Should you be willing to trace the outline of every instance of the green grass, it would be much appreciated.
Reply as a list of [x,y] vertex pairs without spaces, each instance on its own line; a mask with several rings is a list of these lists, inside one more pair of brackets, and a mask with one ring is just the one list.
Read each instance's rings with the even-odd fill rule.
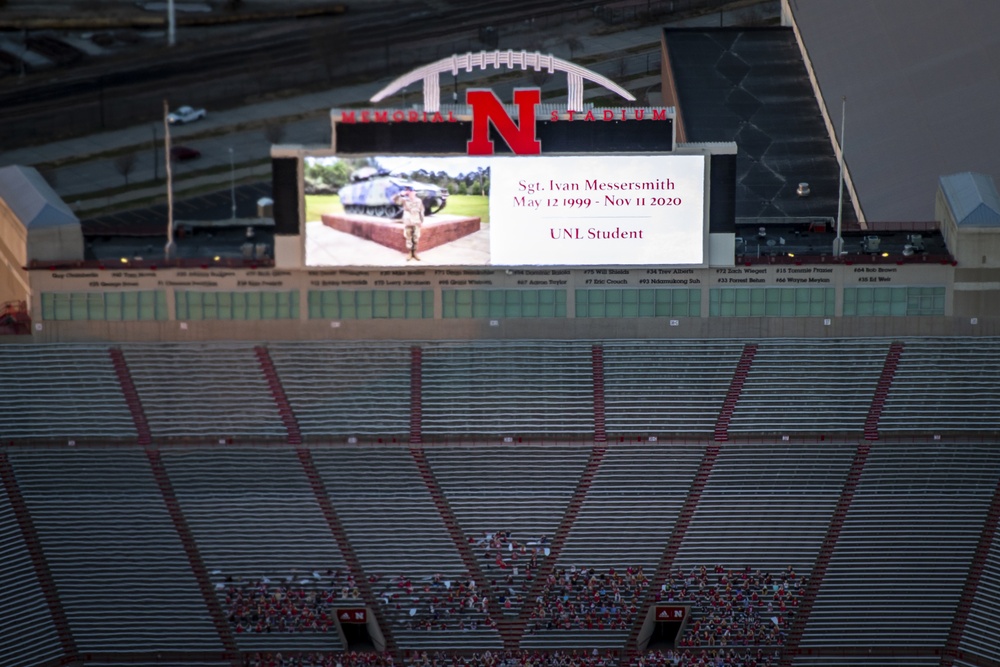
[[325,213],[335,214],[344,212],[338,195],[305,195],[306,222],[321,220],[321,215]]
[[[488,197],[472,195],[450,195],[446,206],[442,213],[461,216],[480,217],[483,223],[489,223],[489,212]],[[336,214],[344,212],[337,195],[305,195],[305,201],[306,221],[319,221],[324,213]]]
[[488,197],[476,195],[459,195],[450,195],[443,213],[454,215],[476,217],[480,217],[483,223],[489,223],[489,202]]

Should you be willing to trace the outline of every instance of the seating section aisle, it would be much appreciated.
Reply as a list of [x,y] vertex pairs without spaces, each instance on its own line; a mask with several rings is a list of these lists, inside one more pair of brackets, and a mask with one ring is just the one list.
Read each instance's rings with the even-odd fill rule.
[[583,444],[571,445],[541,445],[530,447],[425,447],[425,453],[440,487],[448,502],[499,602],[507,614],[515,616],[520,610],[534,573],[546,560],[545,551],[562,520],[588,459],[591,450]]
[[800,576],[808,575],[822,543],[852,462],[855,446],[829,443],[819,447],[781,442],[764,445],[726,444],[722,446],[674,563],[686,572],[693,567],[720,564],[739,569],[746,567],[776,574],[791,565]]
[[422,432],[424,437],[549,435],[592,437],[594,430],[591,344],[572,341],[506,341],[501,344],[496,342],[428,343],[423,345],[422,412]]
[[959,648],[966,653],[1000,662],[1000,530],[994,536],[972,604]]
[[[359,603],[339,548],[328,527],[294,449],[252,448],[163,449],[162,458],[174,491],[219,596],[224,613],[229,618],[239,647],[245,650],[321,650],[343,648],[330,612],[337,605],[357,607]],[[250,613],[260,603],[271,609],[264,619],[252,620]],[[304,609],[319,610],[316,614],[303,613]]]
[[0,347],[0,363],[8,384],[7,389],[0,393],[0,442],[23,438],[97,438],[118,437],[135,439],[137,433],[106,346],[72,345],[5,345]]
[[33,565],[5,487],[0,484],[0,586],[5,591],[0,604],[0,653],[2,664],[17,667],[35,665],[61,657],[62,649],[46,602],[41,591]]
[[995,445],[936,442],[929,444],[891,444],[880,442],[873,445],[802,638],[801,648],[850,645],[898,647],[941,647],[945,643],[1000,472],[1000,452]]
[[879,430],[885,433],[928,432],[935,433],[985,431],[1000,432],[1000,339],[969,338],[965,339],[907,339],[879,422]]
[[759,342],[755,356],[729,425],[729,435],[768,433],[862,433],[890,343],[884,340],[841,340],[835,341],[779,340]]
[[10,450],[9,457],[80,653],[175,651],[222,651],[222,645],[144,451],[132,449],[45,449]]
[[313,449],[312,456],[343,527],[390,624],[397,646],[404,650],[485,647],[500,648],[501,640],[482,594],[471,585],[472,579],[437,509],[408,449],[394,446],[368,446]]
[[[622,647],[628,634],[628,628],[615,627],[614,616],[631,623],[632,615],[626,610],[635,601],[632,592],[639,572],[652,577],[705,450],[702,446],[610,444],[561,552],[554,572],[555,582],[545,588],[541,604],[536,605],[528,622],[529,632],[521,642],[524,648],[563,646]],[[575,573],[594,568],[597,581],[604,585],[610,603],[606,614],[589,610],[581,614],[571,612],[561,601],[567,582],[578,597],[584,585],[579,583]],[[571,629],[558,628],[560,616]],[[615,605],[615,588],[619,589],[619,604]],[[611,611],[611,607],[622,607],[621,613]]]
[[704,452],[704,445],[650,444],[609,444],[603,460],[559,557],[558,567],[584,566],[602,569],[642,566],[651,574],[655,569],[686,497]]
[[331,343],[298,342],[269,344],[268,349],[303,435],[308,437],[341,436],[403,436],[409,433],[410,403],[410,353],[408,345],[400,343]]
[[255,356],[251,344],[189,344],[123,345],[122,349],[139,396],[154,440],[158,437],[195,437],[220,438],[232,436],[259,439],[285,440],[286,432],[269,388]]
[[603,344],[606,429],[609,434],[695,433],[705,435],[712,434],[743,349],[742,341],[608,341]]

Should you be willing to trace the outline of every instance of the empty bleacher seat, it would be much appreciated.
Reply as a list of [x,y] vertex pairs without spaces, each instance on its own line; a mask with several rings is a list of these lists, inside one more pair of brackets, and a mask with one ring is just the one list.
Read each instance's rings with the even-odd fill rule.
[[966,443],[894,444],[880,442],[873,445],[820,588],[800,645],[806,648],[851,644],[868,646],[939,647],[944,645],[996,485],[1000,454],[994,444],[980,445]]
[[1000,340],[979,338],[905,339],[901,356],[879,423],[880,432],[891,433],[1000,432]]
[[108,352],[108,346],[102,345],[0,345],[0,362],[6,381],[5,391],[0,392],[0,441],[28,438],[100,438],[115,437],[136,438],[136,430]]
[[703,455],[704,447],[691,445],[609,444],[605,454],[560,554],[558,565],[562,567],[587,566],[599,568],[641,566],[651,573],[655,570]]
[[608,434],[632,434],[669,433],[710,435],[713,431],[743,348],[742,343],[731,341],[650,341],[605,341],[603,347],[606,428]]
[[303,436],[388,436],[408,434],[410,413],[410,350],[408,345],[400,343],[383,343],[298,342],[269,344],[268,349]]
[[808,340],[782,339],[759,342],[755,356],[729,424],[729,435],[777,433],[862,433],[890,344],[889,340]]
[[984,564],[981,578],[975,592],[960,644],[960,649],[968,654],[977,655],[1000,663],[1000,532],[994,534],[994,538]]
[[581,435],[593,433],[593,386],[590,344],[571,341],[506,341],[498,342],[425,343],[423,347],[422,408],[422,431],[425,437],[495,435]]
[[130,344],[121,346],[132,378],[138,392],[153,437],[214,437],[237,436],[260,438],[284,439],[286,433],[275,402],[250,344]]
[[5,487],[0,484],[0,584],[4,591],[0,605],[0,654],[3,658],[4,664],[17,665],[41,664],[62,657],[62,647],[56,632],[51,614],[40,588],[36,573]]
[[808,447],[781,442],[762,445],[727,444],[722,447],[699,499],[697,508],[674,563],[683,569],[718,563],[737,568],[748,567],[776,573],[790,565],[802,576],[808,575],[819,551],[846,480],[855,451],[854,445],[826,443],[822,446]]
[[222,650],[221,642],[144,451],[115,448],[87,449],[34,448],[11,451],[9,457],[79,651],[84,652],[106,652],[200,650]]

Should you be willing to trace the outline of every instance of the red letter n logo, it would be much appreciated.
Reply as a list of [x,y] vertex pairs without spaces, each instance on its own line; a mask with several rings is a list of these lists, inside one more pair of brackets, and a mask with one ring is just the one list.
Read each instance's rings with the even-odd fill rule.
[[466,91],[466,102],[472,109],[472,138],[467,143],[467,155],[489,155],[494,153],[494,144],[489,138],[488,128],[490,121],[513,152],[519,155],[537,155],[541,153],[541,146],[536,137],[535,106],[540,103],[540,89],[519,89],[514,91],[514,102],[518,109],[519,126],[515,124],[493,92],[487,89],[474,89]]

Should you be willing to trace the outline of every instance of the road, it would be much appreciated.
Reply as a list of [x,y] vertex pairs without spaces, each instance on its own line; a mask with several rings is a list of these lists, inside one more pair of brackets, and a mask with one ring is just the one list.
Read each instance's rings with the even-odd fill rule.
[[[233,173],[230,168],[230,147],[237,182],[269,180],[268,156],[271,147],[263,126],[278,119],[285,132],[279,143],[321,146],[330,144],[329,109],[361,104],[389,81],[387,77],[358,84],[339,86],[328,90],[219,111],[210,107],[207,119],[171,129],[173,143],[197,148],[203,157],[175,165],[175,193],[228,189]],[[154,158],[154,141],[163,142],[162,123],[148,122],[113,131],[0,153],[0,164],[37,164],[61,196],[84,218],[111,208],[143,206],[165,198],[163,150],[158,144]],[[539,25],[523,24],[517,39],[527,47],[570,58],[566,34],[585,35],[572,57],[614,80],[619,80],[643,102],[644,94],[659,87],[659,25],[609,33],[603,24],[590,17],[558,31]],[[504,97],[516,86],[537,85],[529,80],[507,76],[489,85]],[[126,190],[124,177],[115,166],[117,157],[128,152],[137,155]],[[674,24],[680,26],[714,26],[721,22],[718,13]],[[565,91],[565,82],[554,76],[542,84],[543,92]],[[474,78],[482,85],[482,72],[458,79],[461,87]],[[728,24],[741,19],[739,12],[728,12],[722,19]],[[777,1],[769,0],[761,5],[768,11],[777,11]],[[450,82],[442,81],[445,96]]]
[[[172,144],[188,146],[201,152],[202,158],[174,164],[175,183],[182,190],[191,175],[213,172],[211,176],[203,176],[195,185],[201,189],[206,178],[227,187],[230,177],[230,148],[232,148],[237,180],[241,182],[255,178],[249,167],[269,158],[270,144],[263,126],[269,119],[307,115],[311,117],[282,123],[284,134],[279,143],[313,146],[330,146],[329,109],[362,103],[389,81],[383,80],[322,93],[221,112],[210,111],[207,119],[171,129]],[[0,158],[0,162],[25,158],[39,165],[59,194],[82,216],[122,201],[141,201],[164,193],[163,126],[159,123],[149,123],[106,135],[63,142],[59,145],[11,151]],[[590,66],[616,79],[622,67],[620,51],[642,41],[649,47],[644,53],[632,53],[626,60],[626,75],[633,77],[629,84],[639,96],[659,82],[658,29],[652,27],[644,35],[630,34],[626,41],[618,35],[596,41],[609,52],[589,54]],[[135,153],[135,166],[129,174],[130,193],[115,192],[125,187],[125,179],[115,166],[121,153]],[[500,96],[509,96],[516,86],[533,85],[528,77],[508,78],[492,86]],[[554,77],[542,85],[543,90],[565,95],[565,81]],[[93,155],[87,160],[77,160],[77,155]],[[155,162],[153,150],[154,134],[157,142]],[[232,129],[252,124],[253,129]]]
[[554,27],[586,14],[578,0],[511,0],[472,3],[448,1],[446,11],[417,0],[403,0],[392,4],[356,2],[347,15],[195,29],[191,38],[170,49],[150,43],[107,60],[93,59],[74,66],[36,74],[26,80],[10,76],[0,81],[0,106],[6,131],[0,138],[0,148],[10,148],[56,136],[79,135],[157,119],[164,96],[197,106],[225,108],[237,107],[247,100],[361,78],[376,78],[404,72],[415,62],[433,59],[442,46],[462,45],[459,51],[482,47],[478,30],[489,24],[508,34],[521,25],[521,17],[538,18],[538,24]]

